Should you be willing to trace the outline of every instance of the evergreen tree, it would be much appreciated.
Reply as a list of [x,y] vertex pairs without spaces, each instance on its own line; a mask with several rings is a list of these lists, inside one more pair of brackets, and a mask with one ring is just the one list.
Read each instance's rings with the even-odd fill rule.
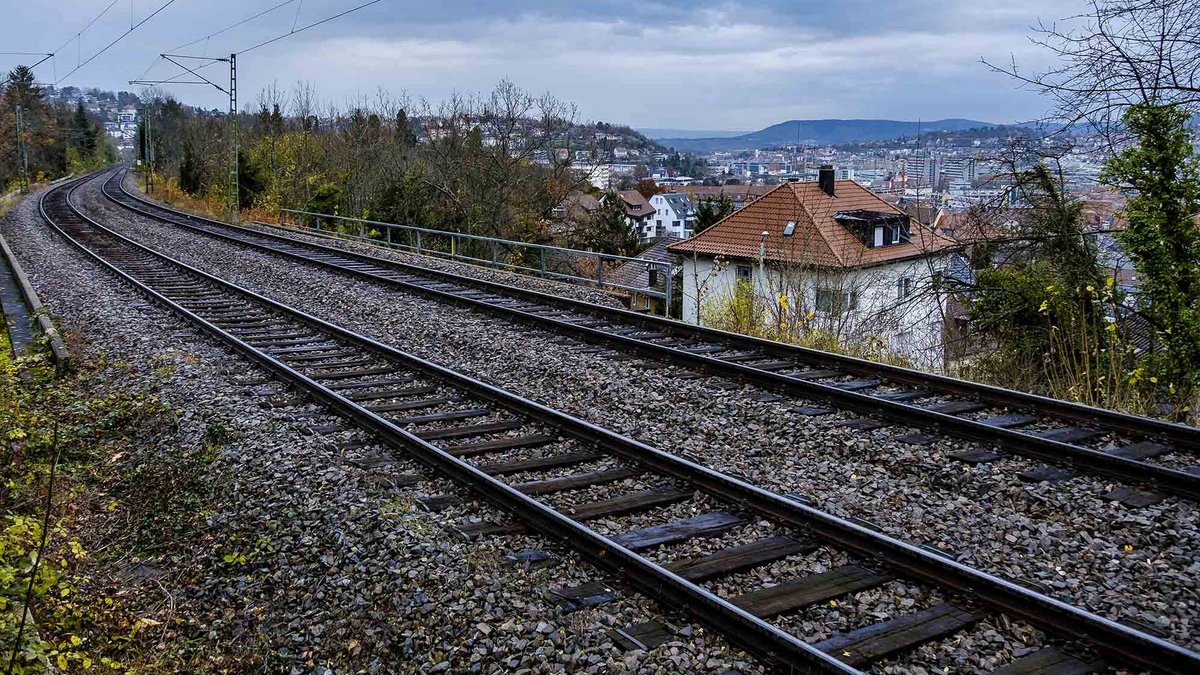
[[405,110],[402,108],[397,111],[395,123],[396,127],[396,138],[397,142],[404,147],[415,147],[418,139],[412,128],[411,123]]
[[599,201],[599,205],[590,222],[580,233],[580,244],[594,251],[611,254],[624,255],[634,255],[639,245],[634,229],[627,220],[623,201],[617,193],[607,191]]
[[257,168],[250,163],[245,153],[239,149],[237,157],[238,173],[238,207],[244,209],[252,206],[256,198],[263,190],[264,182]]
[[9,107],[20,105],[28,110],[40,105],[42,93],[41,88],[35,84],[35,79],[32,69],[23,65],[19,65],[8,72],[5,93],[5,97]]
[[728,195],[723,194],[716,200],[706,199],[701,201],[697,211],[697,215],[694,227],[694,234],[699,234],[713,225],[722,220],[734,212],[734,204]]
[[1129,224],[1119,239],[1133,261],[1141,283],[1135,299],[1138,311],[1149,320],[1155,332],[1157,349],[1148,358],[1149,371],[1176,404],[1176,417],[1187,418],[1200,390],[1200,233],[1195,218],[1200,209],[1200,160],[1193,145],[1193,135],[1186,126],[1190,115],[1183,107],[1145,103],[1132,104],[1122,117],[1125,125],[1138,141],[1107,160],[1102,179],[1122,187],[1130,197],[1125,212]]
[[191,141],[183,141],[183,155],[179,169],[179,186],[183,191],[193,195],[198,194],[202,188],[202,167],[195,156]]
[[97,133],[80,101],[79,100],[69,125],[69,136],[71,145],[79,154],[80,158],[86,161],[93,159],[96,155],[97,145]]

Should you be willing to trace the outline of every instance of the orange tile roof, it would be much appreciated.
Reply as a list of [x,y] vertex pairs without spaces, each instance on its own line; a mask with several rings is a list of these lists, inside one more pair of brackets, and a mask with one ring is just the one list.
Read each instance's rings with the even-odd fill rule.
[[773,189],[768,186],[741,185],[705,186],[696,186],[679,186],[678,191],[689,193],[697,200],[710,199],[716,199],[723,195],[727,196],[736,201],[752,201]]
[[932,225],[937,234],[961,243],[972,243],[992,240],[1013,238],[1013,223],[1019,222],[1024,213],[1017,210],[1001,209],[954,211],[943,209],[938,212]]
[[[765,258],[772,261],[795,262],[831,267],[861,267],[922,256],[928,253],[953,247],[958,244],[916,223],[912,224],[910,242],[874,248],[863,245],[856,235],[835,221],[832,216],[837,212],[863,210],[902,215],[903,212],[852,180],[842,180],[835,183],[834,198],[825,194],[816,182],[792,182],[784,183],[698,235],[670,246],[669,250],[675,253],[755,259],[759,256],[761,241],[764,245]],[[797,223],[793,236],[784,238],[782,231],[789,220]],[[764,231],[768,233],[765,239],[761,236]]]
[[651,214],[654,210],[646,198],[641,193],[636,190],[625,190],[618,192],[619,197],[623,200],[628,215],[632,217],[639,217]]

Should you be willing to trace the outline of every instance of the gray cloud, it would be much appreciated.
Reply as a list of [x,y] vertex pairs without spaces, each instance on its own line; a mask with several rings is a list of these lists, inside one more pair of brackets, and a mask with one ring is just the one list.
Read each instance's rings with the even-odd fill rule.
[[[575,3],[528,0],[496,2],[386,0],[380,4],[239,58],[241,100],[248,104],[265,84],[310,81],[327,100],[342,101],[383,89],[417,98],[441,99],[453,91],[484,92],[503,76],[532,91],[547,91],[578,104],[584,117],[649,126],[752,129],[791,117],[883,117],[908,119],[959,116],[996,121],[1027,119],[1042,114],[1047,104],[981,65],[980,57],[1006,62],[1010,54],[1035,67],[1044,56],[1028,42],[1029,26],[1039,20],[1056,20],[1081,11],[1080,1],[981,3],[975,0],[870,2],[863,1],[651,2],[608,1]],[[163,52],[276,4],[281,0],[180,0],[62,84],[124,88]],[[12,50],[52,50],[108,4],[109,0],[61,0],[12,10],[0,34]],[[358,0],[305,0],[298,20],[294,3],[249,24],[189,48],[193,54],[227,54],[357,4]],[[37,71],[41,80],[52,81],[130,26],[129,6],[123,2]],[[223,107],[222,94],[203,87],[175,86],[168,88],[187,102]],[[148,76],[167,77],[180,71],[159,63]],[[133,3],[139,18],[162,1]],[[219,67],[204,71],[224,76]]]

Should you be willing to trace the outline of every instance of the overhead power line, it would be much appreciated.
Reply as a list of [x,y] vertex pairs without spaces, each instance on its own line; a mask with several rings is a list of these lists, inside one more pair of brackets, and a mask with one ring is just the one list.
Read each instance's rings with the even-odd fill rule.
[[294,28],[289,32],[242,50],[236,53],[242,54],[246,53],[312,28],[365,8],[383,1],[384,0],[371,0],[337,14],[304,26],[298,29]]
[[54,53],[26,52],[17,51],[13,52],[0,52],[0,56],[40,56],[43,57],[30,67],[31,70],[47,60],[53,57]]
[[[174,53],[201,42],[208,40],[263,16],[288,5],[297,2],[297,0],[285,0],[269,8],[227,26],[209,34],[186,43],[172,48],[167,52]],[[135,79],[140,80],[144,79],[151,69],[162,60],[161,55],[159,59],[155,60],[147,67],[145,71]]]
[[41,56],[42,58],[29,68],[35,68],[53,57],[73,41],[81,39],[82,34],[88,30],[114,6],[121,0],[112,0],[103,10],[95,16],[82,28],[55,49],[48,53],[36,52],[0,52],[0,55],[13,56]]
[[79,39],[85,31],[86,31],[108,12],[120,0],[114,0],[94,17],[81,29],[73,36],[69,38],[52,52],[56,54],[68,45],[74,40]]
[[[321,25],[370,6],[385,1],[383,0],[371,0],[325,18],[292,30],[244,49],[232,52],[240,55],[281,40],[291,36]],[[188,44],[195,44],[237,26],[291,3],[296,0],[290,0],[282,3],[207,36],[195,40]],[[189,73],[179,73],[181,74],[162,80],[155,81],[154,84],[183,84],[178,79],[184,77]],[[159,61],[157,61],[130,83],[144,83],[145,76]],[[193,69],[196,71],[203,70],[219,61],[212,61]],[[160,60],[164,60],[160,55]]]
[[110,42],[104,47],[80,63],[73,69],[61,78],[57,78],[54,84],[56,85],[68,78],[73,74],[101,55],[124,38],[175,2],[177,0],[169,0],[140,21],[133,25],[126,31]]

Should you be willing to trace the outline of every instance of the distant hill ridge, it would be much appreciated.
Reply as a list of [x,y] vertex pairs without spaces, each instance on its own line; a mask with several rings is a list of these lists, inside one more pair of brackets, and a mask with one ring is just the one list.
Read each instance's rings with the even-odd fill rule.
[[928,121],[909,121],[874,119],[843,119],[791,120],[773,125],[759,131],[735,136],[699,138],[653,138],[664,145],[682,151],[712,151],[750,149],[793,143],[798,141],[822,144],[888,140],[915,135],[920,132],[943,131],[957,131],[985,127],[996,127],[1002,125],[959,117]]

